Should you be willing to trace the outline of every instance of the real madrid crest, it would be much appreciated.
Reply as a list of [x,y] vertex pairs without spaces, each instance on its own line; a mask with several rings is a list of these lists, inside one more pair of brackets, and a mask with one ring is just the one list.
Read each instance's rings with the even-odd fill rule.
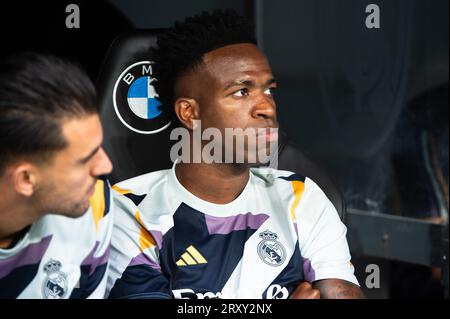
[[49,299],[59,299],[64,298],[68,290],[67,279],[67,275],[60,270],[62,266],[61,262],[51,259],[44,265],[44,270],[47,274],[44,280],[42,287],[42,291],[44,298]]
[[124,70],[116,81],[113,92],[113,103],[116,114],[121,122],[129,129],[137,133],[144,134],[152,134],[162,131],[170,125],[170,118],[168,112],[164,112],[158,95],[156,92],[154,85],[157,80],[153,75],[152,61],[141,61],[131,65]]
[[278,240],[277,242],[278,236],[276,233],[266,230],[258,235],[263,240],[257,245],[257,250],[258,254],[263,261],[267,264],[273,266],[279,266],[283,264],[286,258],[286,253],[285,249],[282,244]]

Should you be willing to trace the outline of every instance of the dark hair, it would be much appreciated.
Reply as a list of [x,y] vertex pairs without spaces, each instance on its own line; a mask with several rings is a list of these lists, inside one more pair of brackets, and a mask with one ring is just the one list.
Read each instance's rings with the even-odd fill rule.
[[254,32],[254,27],[252,22],[239,15],[234,10],[217,10],[211,13],[206,12],[187,18],[182,22],[176,22],[174,26],[159,36],[157,40],[158,48],[151,48],[151,54],[155,62],[155,76],[158,80],[156,83],[156,88],[163,106],[170,107],[168,111],[173,111],[174,95],[174,89],[176,81],[181,75],[193,70],[202,62],[202,58],[205,54],[218,48],[233,44],[246,43],[251,43],[256,44]]
[[18,158],[25,158],[35,162],[49,159],[52,153],[67,146],[67,142],[62,133],[61,120],[67,118],[78,118],[88,115],[97,113],[95,88],[88,76],[76,65],[51,55],[28,52],[24,52],[6,58],[0,62],[0,175],[11,160]]

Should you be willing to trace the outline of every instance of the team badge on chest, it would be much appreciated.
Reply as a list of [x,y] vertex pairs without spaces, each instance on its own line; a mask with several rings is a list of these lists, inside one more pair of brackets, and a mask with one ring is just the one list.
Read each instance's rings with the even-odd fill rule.
[[68,290],[67,279],[67,275],[59,270],[62,266],[61,262],[51,259],[44,265],[44,270],[47,274],[44,280],[42,287],[42,291],[44,298],[49,299],[62,299],[66,294]]
[[285,249],[282,244],[278,240],[278,235],[275,233],[268,230],[264,230],[266,231],[260,233],[259,236],[262,240],[257,246],[257,250],[258,254],[263,261],[267,264],[271,266],[279,266],[283,264],[286,258],[286,253]]

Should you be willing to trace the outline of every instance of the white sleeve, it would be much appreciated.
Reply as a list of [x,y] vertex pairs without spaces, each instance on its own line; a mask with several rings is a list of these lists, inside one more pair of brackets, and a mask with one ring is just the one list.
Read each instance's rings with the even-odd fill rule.
[[111,247],[110,267],[107,288],[107,294],[108,298],[120,298],[125,299],[141,298],[139,299],[171,298],[171,293],[167,279],[162,275],[159,263],[159,252],[155,240],[152,236],[151,232],[144,227],[144,223],[141,219],[141,213],[136,205],[128,198],[114,191],[113,195],[116,211]]
[[297,207],[295,212],[299,238],[299,243],[301,254],[303,258],[303,266],[305,278],[308,282],[312,282],[324,279],[342,279],[353,283],[359,285],[354,273],[354,268],[350,261],[351,258],[346,237],[347,228],[342,222],[335,208],[320,188],[310,179],[306,179],[305,182],[304,192]]

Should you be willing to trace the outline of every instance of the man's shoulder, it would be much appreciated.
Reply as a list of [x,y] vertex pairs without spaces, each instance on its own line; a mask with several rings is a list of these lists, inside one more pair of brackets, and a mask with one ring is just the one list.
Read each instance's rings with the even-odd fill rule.
[[138,195],[142,195],[150,193],[154,188],[159,186],[163,184],[167,180],[168,174],[172,171],[169,169],[164,169],[166,170],[161,170],[147,173],[137,176],[128,179],[120,182],[112,186],[115,191],[122,194],[130,193]]
[[324,194],[321,188],[313,180],[306,176],[300,173],[286,170],[281,170],[272,168],[264,167],[258,168],[250,168],[253,175],[258,182],[266,184],[268,186],[287,185],[291,188],[293,188],[293,194],[301,189],[303,194],[303,190],[309,193],[317,193]]
[[285,182],[289,182],[296,181],[311,184],[309,183],[315,184],[311,179],[305,176],[300,173],[286,170],[282,170],[266,167],[260,167],[256,168],[251,168],[251,171],[256,178],[267,182],[276,181]]

